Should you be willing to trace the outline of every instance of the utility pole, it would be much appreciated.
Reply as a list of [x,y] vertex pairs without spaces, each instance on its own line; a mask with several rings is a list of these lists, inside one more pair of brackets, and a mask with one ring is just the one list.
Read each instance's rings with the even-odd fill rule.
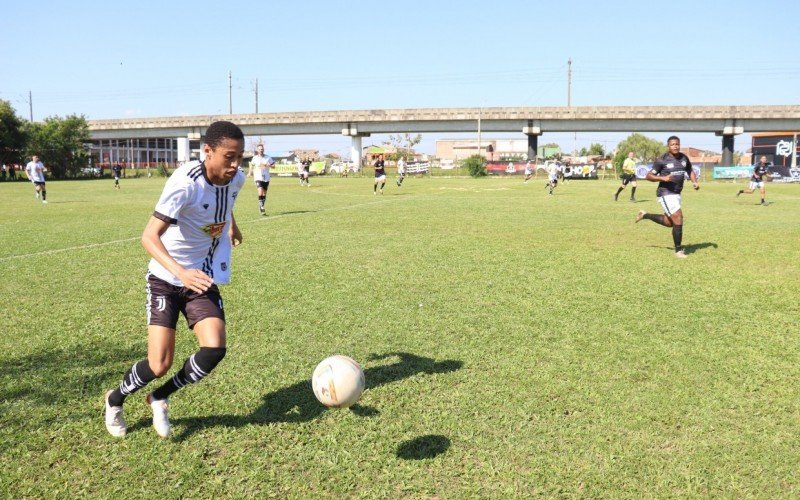
[[33,118],[32,101],[32,93],[29,89],[29,112],[30,122],[33,122]]
[[482,108],[483,107],[479,108],[478,123],[478,135],[477,154],[481,156],[481,122]]
[[[567,77],[568,81],[567,96],[567,104],[568,108],[571,108],[571,84],[572,72],[571,67],[572,63],[571,56],[568,60],[568,70]],[[574,132],[573,154],[577,154],[577,132]]]
[[232,110],[232,73],[233,72],[229,71],[229,114],[233,115]]
[[256,77],[255,84],[255,113],[258,114],[258,80]]

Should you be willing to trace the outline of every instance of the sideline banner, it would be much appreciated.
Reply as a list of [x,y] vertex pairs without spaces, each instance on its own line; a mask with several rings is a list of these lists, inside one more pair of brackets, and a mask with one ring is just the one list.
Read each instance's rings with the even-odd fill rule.
[[735,179],[748,178],[752,176],[753,170],[753,166],[737,166],[735,167],[714,167],[712,175],[713,179]]
[[[271,167],[271,173],[280,176],[299,176],[300,163],[277,163]],[[310,173],[317,175],[324,173],[326,162],[324,161],[316,161],[311,164],[309,169]]]

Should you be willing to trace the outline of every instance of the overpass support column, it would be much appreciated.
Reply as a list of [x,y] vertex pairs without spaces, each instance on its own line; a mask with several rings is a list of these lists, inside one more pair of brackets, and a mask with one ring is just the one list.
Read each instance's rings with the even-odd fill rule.
[[530,121],[527,127],[523,127],[522,131],[527,137],[527,148],[528,150],[527,155],[527,159],[536,162],[537,157],[538,153],[538,136],[541,135],[541,131],[540,127],[533,126],[532,121]]
[[722,153],[721,162],[722,166],[732,166],[733,161],[734,141],[735,135],[743,134],[743,127],[731,126],[725,126],[722,132],[718,132],[715,134],[722,137]]
[[357,170],[360,171],[362,167],[362,137],[369,137],[370,133],[359,133],[355,124],[348,124],[346,128],[342,128],[342,135],[351,137],[351,161],[353,161]]
[[177,163],[182,164],[187,161],[188,161],[191,155],[190,152],[190,141],[188,137],[177,137]]

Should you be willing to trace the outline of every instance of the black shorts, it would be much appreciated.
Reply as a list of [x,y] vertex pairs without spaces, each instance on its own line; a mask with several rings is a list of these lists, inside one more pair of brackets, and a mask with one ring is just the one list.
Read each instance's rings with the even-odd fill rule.
[[269,185],[270,181],[266,181],[256,180],[255,183],[257,188],[263,188],[265,191],[268,190]]
[[45,186],[45,182],[33,181],[33,184],[36,186],[40,186],[44,187]]
[[636,180],[636,175],[634,174],[625,174],[623,173],[621,177],[622,183],[623,187],[624,186],[631,182],[635,182]]
[[190,329],[201,320],[212,317],[221,319],[225,321],[222,299],[217,286],[213,285],[204,293],[198,293],[184,287],[173,285],[149,273],[147,273],[147,324],[176,329],[179,313],[183,314]]

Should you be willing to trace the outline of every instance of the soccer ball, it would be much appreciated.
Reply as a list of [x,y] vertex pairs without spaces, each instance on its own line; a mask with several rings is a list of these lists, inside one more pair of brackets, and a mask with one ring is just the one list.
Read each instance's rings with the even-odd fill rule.
[[342,355],[334,355],[323,360],[317,365],[312,375],[312,388],[315,396],[323,405],[333,408],[347,408],[356,403],[365,389],[365,379],[363,371],[360,365],[350,357]]

